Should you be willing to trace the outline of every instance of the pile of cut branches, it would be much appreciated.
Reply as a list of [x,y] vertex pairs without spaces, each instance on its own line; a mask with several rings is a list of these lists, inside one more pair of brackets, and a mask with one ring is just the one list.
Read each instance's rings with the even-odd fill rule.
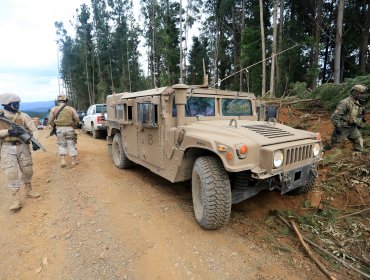
[[[349,274],[370,278],[370,173],[370,154],[369,150],[370,138],[365,137],[365,151],[360,155],[347,149],[343,150],[335,149],[325,157],[319,169],[326,169],[326,178],[321,178],[321,182],[316,186],[316,190],[322,193],[321,203],[319,207],[311,207],[309,201],[304,202],[305,212],[297,214],[290,210],[285,210],[273,213],[286,221],[284,226],[288,226],[293,230],[292,223],[288,224],[287,220],[295,223],[308,243],[312,245],[322,257],[328,260],[327,266],[333,269],[340,267],[346,269]],[[329,278],[333,280],[331,272],[322,270]]]

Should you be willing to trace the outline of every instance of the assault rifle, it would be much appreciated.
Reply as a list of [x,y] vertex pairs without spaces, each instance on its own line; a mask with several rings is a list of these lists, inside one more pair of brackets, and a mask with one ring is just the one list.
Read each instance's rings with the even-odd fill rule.
[[46,150],[32,135],[29,131],[22,126],[18,125],[10,120],[6,117],[5,117],[4,113],[0,113],[0,121],[2,121],[11,126],[12,129],[18,132],[19,132],[19,136],[17,136],[22,143],[27,144],[31,143],[32,145],[32,149],[35,151],[40,149],[46,152]]
[[49,134],[49,136],[47,136],[47,138],[54,135],[57,136],[57,132],[56,134],[57,129],[56,124],[54,124]]
[[50,132],[49,136],[47,136],[47,138],[54,135],[57,136],[57,127],[55,123],[55,122],[57,119],[60,113],[67,105],[66,102],[57,113],[54,120],[54,124],[51,131]]

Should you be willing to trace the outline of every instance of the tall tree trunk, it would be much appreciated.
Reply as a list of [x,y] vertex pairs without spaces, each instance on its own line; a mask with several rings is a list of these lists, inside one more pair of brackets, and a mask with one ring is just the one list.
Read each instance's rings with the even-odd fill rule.
[[337,23],[336,41],[335,46],[334,68],[334,84],[339,84],[341,81],[341,48],[342,44],[343,24],[343,16],[344,4],[344,0],[339,0],[338,6]]
[[[244,32],[244,26],[245,8],[245,0],[243,0],[242,3],[241,25],[241,29],[240,34],[241,32],[240,46],[239,65],[240,70],[244,69],[243,68],[243,65],[241,57],[242,53],[242,47]],[[239,76],[239,91],[243,92],[243,71],[240,71]],[[249,92],[249,87],[248,90]]]
[[[240,61],[240,56],[238,56],[238,52],[239,48],[238,49],[237,32],[238,32],[236,24],[236,14],[234,6],[232,9],[232,30],[233,48],[233,63],[236,69],[239,65],[238,61]],[[238,78],[236,74],[233,78],[234,82],[235,89],[238,82]]]
[[[320,28],[322,18],[322,14],[323,0],[318,0],[317,4],[316,15],[315,25],[314,32],[314,43],[312,51],[312,68],[315,73],[317,72],[318,68],[319,53],[320,35]],[[317,87],[318,76],[315,74],[312,78],[310,85],[310,89],[313,90]]]
[[[366,74],[366,67],[369,38],[370,18],[370,0],[367,0],[367,9],[366,16],[366,20],[364,24],[362,36],[362,45],[360,48],[360,59],[359,57],[360,65],[360,73],[362,74]],[[366,3],[363,8],[366,9]]]
[[270,97],[272,97],[274,96],[275,76],[275,71],[276,53],[276,49],[277,41],[276,43],[277,33],[277,0],[274,0],[273,22],[273,38],[272,47],[271,66],[270,86]]
[[263,97],[266,93],[266,58],[265,41],[264,28],[263,9],[263,1],[261,0],[259,0],[260,12],[260,24],[261,34],[262,52],[262,85],[261,94]]
[[[279,24],[279,28],[278,43],[277,50],[279,54],[282,50],[282,45],[283,31],[284,11],[284,0],[280,0],[280,7]],[[276,80],[278,84],[278,88],[281,89],[282,89],[281,74],[281,58],[279,55],[276,59],[277,64],[276,65]]]

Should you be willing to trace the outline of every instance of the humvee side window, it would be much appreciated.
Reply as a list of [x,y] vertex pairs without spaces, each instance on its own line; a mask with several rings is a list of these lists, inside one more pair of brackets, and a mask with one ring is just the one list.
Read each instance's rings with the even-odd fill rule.
[[250,100],[246,99],[225,98],[223,98],[221,103],[222,107],[222,115],[225,116],[251,116],[252,114],[252,105]]
[[124,115],[124,105],[122,104],[118,104],[116,105],[115,118],[118,119],[123,119]]
[[128,106],[127,108],[128,116],[128,121],[132,121],[132,106]]
[[156,104],[148,103],[138,103],[138,123],[144,126],[155,127],[159,126],[158,125],[158,116],[157,118],[158,107]]
[[192,96],[187,99],[187,103],[185,106],[186,117],[194,117],[199,115],[206,116],[215,116],[215,99],[212,97],[196,97]]

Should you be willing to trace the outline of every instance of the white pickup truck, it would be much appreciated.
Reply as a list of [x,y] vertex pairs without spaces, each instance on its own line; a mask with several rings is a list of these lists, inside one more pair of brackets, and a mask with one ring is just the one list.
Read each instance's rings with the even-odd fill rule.
[[107,115],[106,113],[107,111],[107,105],[105,104],[94,104],[89,107],[85,116],[82,121],[82,130],[87,133],[91,132],[93,137],[95,138],[99,138],[105,134],[106,132],[106,128],[104,125],[104,121]]

